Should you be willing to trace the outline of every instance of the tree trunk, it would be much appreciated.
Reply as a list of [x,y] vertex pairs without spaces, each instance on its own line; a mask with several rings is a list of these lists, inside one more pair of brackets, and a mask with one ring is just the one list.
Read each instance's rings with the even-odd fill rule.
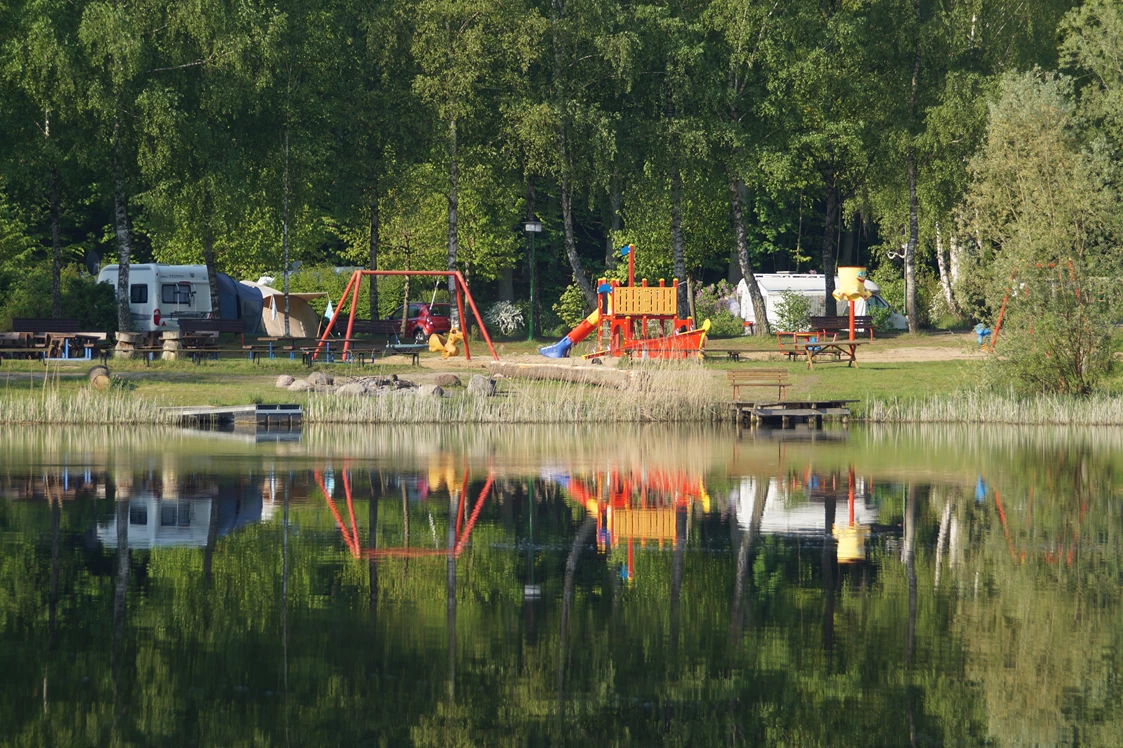
[[838,194],[837,179],[833,169],[829,169],[825,172],[826,198],[826,205],[822,245],[822,261],[825,293],[823,315],[832,316],[836,314],[837,308],[833,296],[835,275],[834,256],[835,223],[838,204]]
[[[572,211],[568,166],[563,165],[561,183],[561,197],[565,238],[566,255],[569,261],[574,279],[590,307],[595,306],[596,302],[596,295],[581,265],[580,260],[576,247]],[[560,132],[561,150],[563,161],[566,157],[565,134],[564,123]]]
[[562,12],[560,0],[551,0],[551,22],[554,57],[554,82],[557,93],[556,105],[559,116],[558,139],[560,174],[560,185],[566,253],[571,268],[574,281],[581,291],[589,308],[597,304],[596,294],[581,265],[575,241],[572,212],[572,203],[571,164],[568,154],[567,115],[568,103],[565,92],[564,70],[558,24]]
[[59,318],[63,316],[61,292],[61,281],[62,253],[60,231],[60,212],[59,179],[57,171],[52,169],[50,179],[50,215],[53,256],[52,271],[51,299],[52,303],[52,317]]
[[949,268],[950,284],[954,299],[955,291],[959,285],[961,277],[963,256],[962,256],[963,248],[959,241],[957,234],[953,233],[949,238]]
[[131,255],[131,243],[128,223],[126,198],[124,184],[120,137],[120,122],[119,117],[114,124],[113,142],[114,204],[115,227],[118,246],[118,279],[117,290],[118,312],[118,330],[125,332],[132,330],[130,303],[129,271]]
[[957,313],[957,309],[952,290],[952,286],[948,263],[944,251],[940,222],[936,221],[935,226],[936,255],[939,274],[941,289],[949,309],[952,313]]
[[214,245],[214,239],[209,214],[204,219],[204,231],[203,238],[204,260],[206,268],[211,298],[212,319],[222,319],[220,292],[218,281],[218,275],[215,262]]
[[677,305],[677,316],[681,319],[685,319],[689,314],[689,306],[688,289],[686,283],[685,253],[682,229],[682,183],[680,169],[676,166],[672,169],[671,178],[671,227],[674,277],[678,282]]
[[[380,200],[377,179],[372,179],[370,206],[369,268],[371,270],[378,270],[379,235],[380,225]],[[377,276],[371,276],[368,297],[370,320],[376,320],[380,318],[378,302]]]
[[610,182],[610,212],[609,229],[606,233],[605,248],[605,265],[609,268],[614,267],[616,262],[615,253],[615,247],[614,235],[622,229],[622,217],[621,213],[622,201],[621,175],[619,168],[614,168]]
[[752,304],[755,321],[755,334],[767,336],[771,334],[767,314],[766,306],[752,267],[748,252],[746,228],[743,215],[742,196],[742,181],[735,177],[730,184],[732,209],[735,234],[737,259],[742,277],[747,286]]
[[[447,268],[451,271],[457,270],[458,234],[458,161],[457,122],[454,117],[449,123],[449,156],[448,231]],[[461,329],[458,306],[456,302],[456,280],[450,275],[448,282],[450,294],[450,306],[453,329]]]
[[918,226],[917,181],[915,155],[910,146],[910,151],[907,161],[909,193],[909,236],[905,251],[905,268],[906,314],[910,333],[916,333],[918,329],[917,294],[916,285],[916,252],[918,241]]
[[284,305],[284,337],[290,337],[290,264],[289,205],[289,140],[287,123],[284,135],[283,201],[283,221],[282,230],[284,265],[283,279]]
[[907,160],[909,196],[909,236],[905,253],[905,272],[906,314],[910,333],[916,333],[919,328],[917,306],[916,271],[916,253],[918,242],[918,217],[917,172],[914,132],[916,121],[919,78],[921,59],[920,32],[921,11],[920,0],[915,0],[914,6],[917,29],[916,49],[911,83],[909,129],[909,142]]

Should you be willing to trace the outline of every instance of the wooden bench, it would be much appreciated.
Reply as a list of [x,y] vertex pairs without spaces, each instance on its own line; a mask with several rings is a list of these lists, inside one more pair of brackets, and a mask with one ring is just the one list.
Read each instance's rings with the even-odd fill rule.
[[787,371],[775,369],[750,369],[739,371],[727,371],[727,377],[732,386],[734,402],[740,401],[740,389],[746,387],[758,387],[777,388],[778,394],[778,400],[783,401],[786,396],[786,390],[789,384]]
[[[189,335],[200,335],[211,334],[215,336],[213,346],[204,339],[200,340],[200,345],[183,347],[183,352],[191,354],[192,360],[198,363],[201,358],[208,357],[217,360],[221,353],[229,353],[248,354],[252,360],[257,360],[253,345],[246,345],[243,320],[237,319],[205,318],[184,317],[177,320],[180,332]],[[218,345],[217,336],[224,333],[230,333],[238,336],[241,344],[236,348],[223,348]]]
[[[352,328],[352,335],[357,334],[385,335],[397,341],[401,334],[401,320],[373,320],[355,319]],[[343,325],[339,328],[339,332],[347,332],[347,320],[339,320],[336,325]]]
[[750,352],[746,349],[718,348],[712,348],[708,346],[704,351],[704,356],[708,357],[712,354],[720,356],[720,355],[724,355],[731,361],[739,362],[741,359],[741,354]]
[[[810,326],[812,330],[819,331],[825,334],[832,333],[836,335],[844,332],[848,334],[850,330],[849,316],[815,316],[810,318]],[[855,335],[860,330],[867,331],[871,340],[874,336],[872,316],[854,316]]]

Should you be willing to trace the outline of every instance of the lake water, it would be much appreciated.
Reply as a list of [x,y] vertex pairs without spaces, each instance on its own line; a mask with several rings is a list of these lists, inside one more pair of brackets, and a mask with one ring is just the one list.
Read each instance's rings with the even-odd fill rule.
[[0,742],[4,745],[704,745],[1119,744],[1123,718],[1123,516],[1121,431],[913,428],[758,434],[715,428],[324,428],[281,440],[177,430],[0,429]]

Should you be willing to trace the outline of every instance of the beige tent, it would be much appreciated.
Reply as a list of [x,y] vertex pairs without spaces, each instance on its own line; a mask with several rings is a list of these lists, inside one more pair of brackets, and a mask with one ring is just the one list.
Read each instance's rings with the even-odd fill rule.
[[[289,293],[289,331],[292,338],[313,338],[318,336],[320,321],[320,317],[308,302],[312,299],[327,296],[327,293]],[[284,292],[269,286],[249,281],[240,282],[258,290],[262,296],[262,328],[267,336],[276,337],[284,335]]]

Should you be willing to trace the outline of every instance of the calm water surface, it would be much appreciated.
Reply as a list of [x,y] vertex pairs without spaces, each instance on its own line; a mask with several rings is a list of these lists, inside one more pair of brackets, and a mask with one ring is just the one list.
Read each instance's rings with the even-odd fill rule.
[[912,744],[1119,745],[1123,726],[1123,578],[1123,434],[1114,431],[906,428],[769,436],[711,428],[316,428],[292,440],[260,441],[244,435],[112,429],[0,429],[0,745],[907,745]]

